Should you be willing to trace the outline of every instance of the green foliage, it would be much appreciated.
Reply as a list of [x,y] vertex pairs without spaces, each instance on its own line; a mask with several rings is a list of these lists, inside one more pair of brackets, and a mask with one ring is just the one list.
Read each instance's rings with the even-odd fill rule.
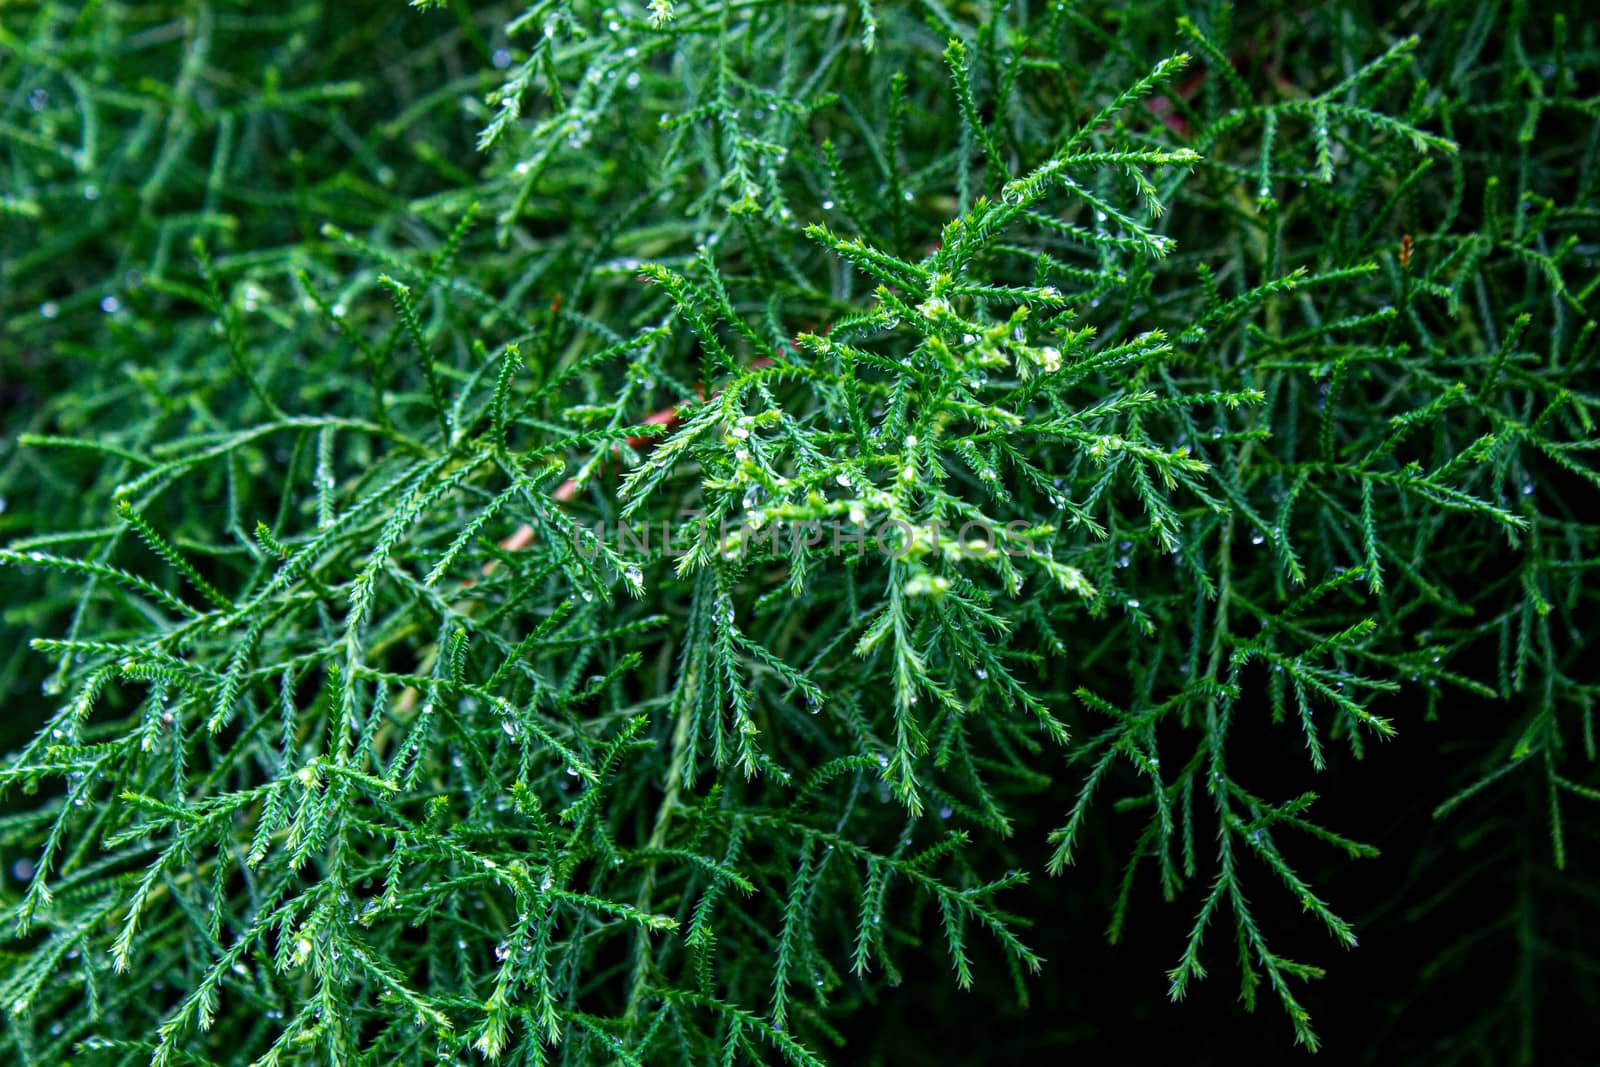
[[[1522,7],[1233,11],[1225,5],[592,3],[333,5],[297,0],[267,14],[246,4],[34,4],[0,9],[4,419],[0,566],[18,651],[0,662],[8,692],[44,690],[42,721],[0,767],[0,844],[18,877],[0,897],[0,1050],[17,1063],[815,1063],[852,1059],[849,1030],[930,967],[1025,1002],[1041,970],[1072,967],[1037,948],[1059,899],[1093,904],[1118,943],[1150,912],[1146,884],[1190,920],[1166,953],[1170,998],[1200,997],[1210,970],[1288,1017],[1280,1037],[1315,1049],[1302,925],[1344,949],[1358,934],[1321,879],[1378,851],[1317,810],[1317,781],[1411,731],[1450,732],[1451,779],[1413,782],[1406,797],[1471,838],[1469,812],[1537,791],[1512,824],[1528,871],[1568,867],[1578,813],[1599,799],[1584,632],[1594,600],[1595,374],[1597,48],[1592,21]],[[1524,981],[1503,1058],[1545,1048]],[[1292,772],[1256,740],[1264,730],[1305,750]],[[834,531],[890,526],[900,540],[841,540]],[[1463,701],[1493,709],[1493,724],[1455,721]]]

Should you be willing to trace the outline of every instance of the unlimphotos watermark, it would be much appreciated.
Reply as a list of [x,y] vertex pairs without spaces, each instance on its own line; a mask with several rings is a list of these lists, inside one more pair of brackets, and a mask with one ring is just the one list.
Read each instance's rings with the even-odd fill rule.
[[792,519],[748,516],[731,520],[725,514],[713,524],[702,511],[680,511],[679,520],[609,525],[602,522],[587,528],[588,537],[578,538],[578,551],[592,559],[607,544],[620,553],[659,554],[672,557],[711,553],[734,557],[763,550],[780,554],[817,550],[833,556],[875,554],[894,559],[955,548],[965,555],[982,556],[997,552],[1010,556],[1029,556],[1038,553],[1030,537],[1042,532],[1038,524],[1016,519],[998,527],[980,518],[957,523],[934,520],[911,522],[893,517],[871,522],[857,509],[846,518]]

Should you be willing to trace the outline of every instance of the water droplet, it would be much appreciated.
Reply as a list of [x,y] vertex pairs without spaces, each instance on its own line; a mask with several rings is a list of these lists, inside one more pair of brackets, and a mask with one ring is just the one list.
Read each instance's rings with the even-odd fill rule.
[[1133,598],[1127,599],[1127,607],[1130,609],[1136,610],[1140,608],[1141,604],[1140,600]]
[[347,308],[342,302],[333,304],[330,309],[331,314],[336,318],[343,318],[347,313]]
[[979,667],[974,670],[974,674],[977,679],[981,681],[986,679],[988,677],[988,673],[985,668]]
[[50,319],[54,319],[59,315],[60,311],[59,305],[53,301],[47,301],[39,306],[39,313],[43,318]]
[[938,815],[941,820],[947,820],[951,818],[954,813],[952,808],[948,806],[943,806],[938,810]]
[[503,732],[510,738],[516,738],[520,732],[520,727],[513,719],[503,719],[501,725]]
[[824,200],[820,205],[823,210],[832,210],[834,207],[834,201],[830,200]]
[[100,195],[100,191],[97,185],[91,183],[85,185],[82,191],[83,198],[90,201],[96,201]]
[[512,59],[512,54],[508,48],[499,48],[494,51],[491,58],[494,66],[498,69],[505,69],[510,66]]
[[120,310],[121,306],[120,300],[115,295],[108,295],[100,300],[100,306],[103,312],[110,314],[114,314]]
[[494,948],[494,954],[497,960],[504,961],[510,956],[511,948],[509,941],[502,941]]
[[30,882],[35,874],[35,864],[30,860],[25,858],[16,860],[12,867],[12,875],[18,882]]
[[41,87],[33,90],[29,95],[29,106],[36,112],[42,112],[48,107],[49,101],[49,91]]
[[1531,495],[1534,491],[1534,487],[1532,483],[1527,483],[1522,486],[1522,491],[1523,495]]
[[1251,537],[1251,544],[1258,546],[1263,544],[1265,540],[1264,535],[1258,533]]

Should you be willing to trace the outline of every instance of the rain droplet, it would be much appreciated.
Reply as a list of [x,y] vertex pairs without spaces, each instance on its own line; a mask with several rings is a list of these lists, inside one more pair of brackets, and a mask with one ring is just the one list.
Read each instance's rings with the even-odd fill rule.
[[47,319],[54,319],[59,315],[60,309],[58,304],[53,301],[45,301],[38,309],[41,316]]
[[494,51],[491,58],[494,66],[498,69],[506,69],[511,63],[512,59],[512,55],[509,49],[503,48],[499,48]]
[[103,312],[109,314],[113,314],[120,310],[121,306],[120,300],[115,295],[108,295],[100,300],[100,306]]

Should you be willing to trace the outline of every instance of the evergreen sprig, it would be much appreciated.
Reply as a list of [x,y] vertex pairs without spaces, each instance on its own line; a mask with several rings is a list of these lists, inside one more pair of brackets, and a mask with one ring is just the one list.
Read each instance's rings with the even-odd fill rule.
[[[1453,728],[1452,781],[1417,783],[1415,798],[1452,834],[1469,811],[1510,827],[1523,917],[1577,878],[1578,811],[1598,799],[1584,628],[1593,604],[1595,434],[1596,44],[1591,23],[1524,7],[1333,14],[1207,4],[830,5],[714,2],[346,5],[297,0],[270,14],[234,4],[24,5],[0,11],[0,158],[10,187],[0,203],[0,445],[0,562],[20,651],[0,661],[7,691],[44,687],[37,725],[0,766],[0,842],[15,877],[0,897],[0,1051],[16,1063],[830,1062],[890,990],[937,963],[959,989],[1024,1000],[1049,959],[1056,896],[1094,902],[1120,942],[1150,913],[1145,885],[1190,916],[1167,975],[1172,1000],[1230,969],[1245,1007],[1275,1001],[1295,1041],[1316,1049],[1299,922],[1344,949],[1358,941],[1328,873],[1378,852],[1316,809],[1323,782],[1408,731]],[[1524,981],[1504,1049],[1544,1048]],[[1246,739],[1265,732],[1304,752],[1291,770]],[[1497,709],[1493,726],[1454,722],[1460,700]]]

